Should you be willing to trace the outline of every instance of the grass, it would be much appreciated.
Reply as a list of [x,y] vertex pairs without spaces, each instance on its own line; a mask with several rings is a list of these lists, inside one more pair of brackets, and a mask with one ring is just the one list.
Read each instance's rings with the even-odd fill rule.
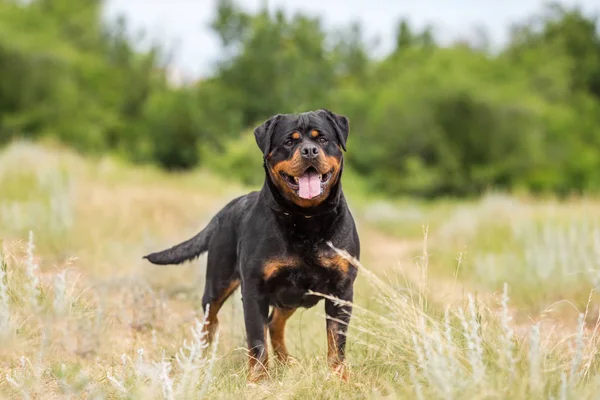
[[[462,251],[462,260],[459,272],[462,281],[483,290],[497,290],[505,281],[514,293],[513,298],[520,308],[533,312],[540,312],[553,302],[567,300],[582,308],[587,304],[590,291],[600,289],[600,207],[592,199],[574,200],[564,203],[548,200],[535,202],[502,196],[489,196],[475,205],[456,207],[447,218],[432,229],[432,246],[437,256],[430,266],[438,276],[453,277],[456,273],[456,265],[451,256]],[[594,295],[594,304],[599,299]]]
[[[141,255],[186,238],[197,231],[229,199],[248,190],[204,171],[174,175],[147,168],[132,167],[108,158],[85,160],[67,150],[16,142],[0,152],[0,249],[0,393],[7,398],[200,398],[433,398],[594,399],[600,389],[597,299],[593,290],[598,284],[600,202],[585,198],[564,203],[491,195],[478,201],[423,204],[408,200],[375,200],[362,194],[352,175],[345,177],[348,196],[360,230],[363,252],[347,346],[352,379],[347,385],[330,376],[324,361],[326,353],[325,320],[322,305],[296,313],[287,330],[288,348],[301,362],[290,367],[272,364],[270,380],[254,387],[246,385],[246,362],[243,320],[239,292],[222,308],[218,345],[209,347],[200,333],[203,316],[199,300],[204,281],[204,256],[189,265],[159,268],[143,262]],[[422,225],[429,225],[425,239]]]

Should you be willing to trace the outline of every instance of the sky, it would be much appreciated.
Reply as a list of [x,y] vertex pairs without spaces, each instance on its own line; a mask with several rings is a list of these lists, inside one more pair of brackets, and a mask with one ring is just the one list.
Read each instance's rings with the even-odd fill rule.
[[[478,26],[485,27],[493,45],[500,46],[507,41],[509,24],[528,17],[543,7],[543,0],[344,0],[237,0],[238,4],[247,11],[257,11],[265,2],[271,10],[279,6],[291,12],[300,10],[312,15],[321,17],[328,29],[345,26],[354,21],[360,22],[368,38],[379,37],[380,41],[375,53],[383,54],[392,47],[397,23],[400,18],[407,18],[413,27],[420,28],[430,24],[435,26],[436,38],[446,41],[471,35]],[[126,17],[133,29],[142,29],[162,43],[170,46],[174,51],[173,62],[176,69],[185,76],[197,78],[210,74],[212,64],[219,56],[219,42],[207,27],[214,14],[215,0],[107,0],[106,17],[112,18],[122,14]],[[562,0],[563,5],[580,5],[585,11],[600,13],[600,0]]]

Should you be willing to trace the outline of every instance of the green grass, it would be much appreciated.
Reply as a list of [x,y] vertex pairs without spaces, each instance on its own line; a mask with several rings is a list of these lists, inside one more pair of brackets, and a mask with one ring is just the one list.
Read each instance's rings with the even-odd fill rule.
[[[288,367],[272,364],[270,380],[248,387],[242,310],[239,292],[222,308],[218,347],[205,349],[183,369],[174,357],[185,343],[202,347],[202,337],[194,337],[192,329],[202,317],[199,300],[204,281],[204,257],[185,266],[154,267],[141,260],[142,255],[195,234],[228,199],[249,189],[204,171],[170,175],[149,167],[133,167],[110,158],[86,161],[70,151],[17,142],[0,152],[0,235],[3,250],[0,279],[0,392],[7,398],[37,397],[162,398],[172,382],[173,398],[190,398],[203,388],[207,398],[421,398],[592,399],[600,390],[597,299],[589,291],[597,284],[599,203],[587,198],[562,203],[493,195],[471,202],[444,201],[421,203],[407,199],[376,199],[366,194],[359,179],[348,174],[343,185],[359,227],[363,252],[361,270],[356,286],[355,310],[349,331],[348,354],[352,380],[345,384],[329,374],[326,364],[325,316],[322,305],[296,313],[287,327],[287,346],[300,363]],[[423,226],[428,226],[426,242],[423,236]]]

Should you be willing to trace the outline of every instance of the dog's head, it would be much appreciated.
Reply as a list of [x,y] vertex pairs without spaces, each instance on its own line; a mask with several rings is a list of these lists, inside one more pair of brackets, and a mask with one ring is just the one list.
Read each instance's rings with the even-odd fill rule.
[[333,187],[338,184],[341,175],[343,154],[346,149],[346,142],[349,132],[349,122],[347,118],[327,110],[323,109],[300,114],[279,114],[270,118],[254,130],[256,141],[263,154],[266,169],[269,178],[284,198],[303,208],[319,206],[329,196]]

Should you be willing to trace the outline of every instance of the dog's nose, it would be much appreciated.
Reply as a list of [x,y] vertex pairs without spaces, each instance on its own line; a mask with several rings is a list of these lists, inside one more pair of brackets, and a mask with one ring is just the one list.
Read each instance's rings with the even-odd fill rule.
[[309,160],[315,158],[319,153],[319,148],[314,144],[311,143],[307,144],[301,148],[301,153],[302,157]]

